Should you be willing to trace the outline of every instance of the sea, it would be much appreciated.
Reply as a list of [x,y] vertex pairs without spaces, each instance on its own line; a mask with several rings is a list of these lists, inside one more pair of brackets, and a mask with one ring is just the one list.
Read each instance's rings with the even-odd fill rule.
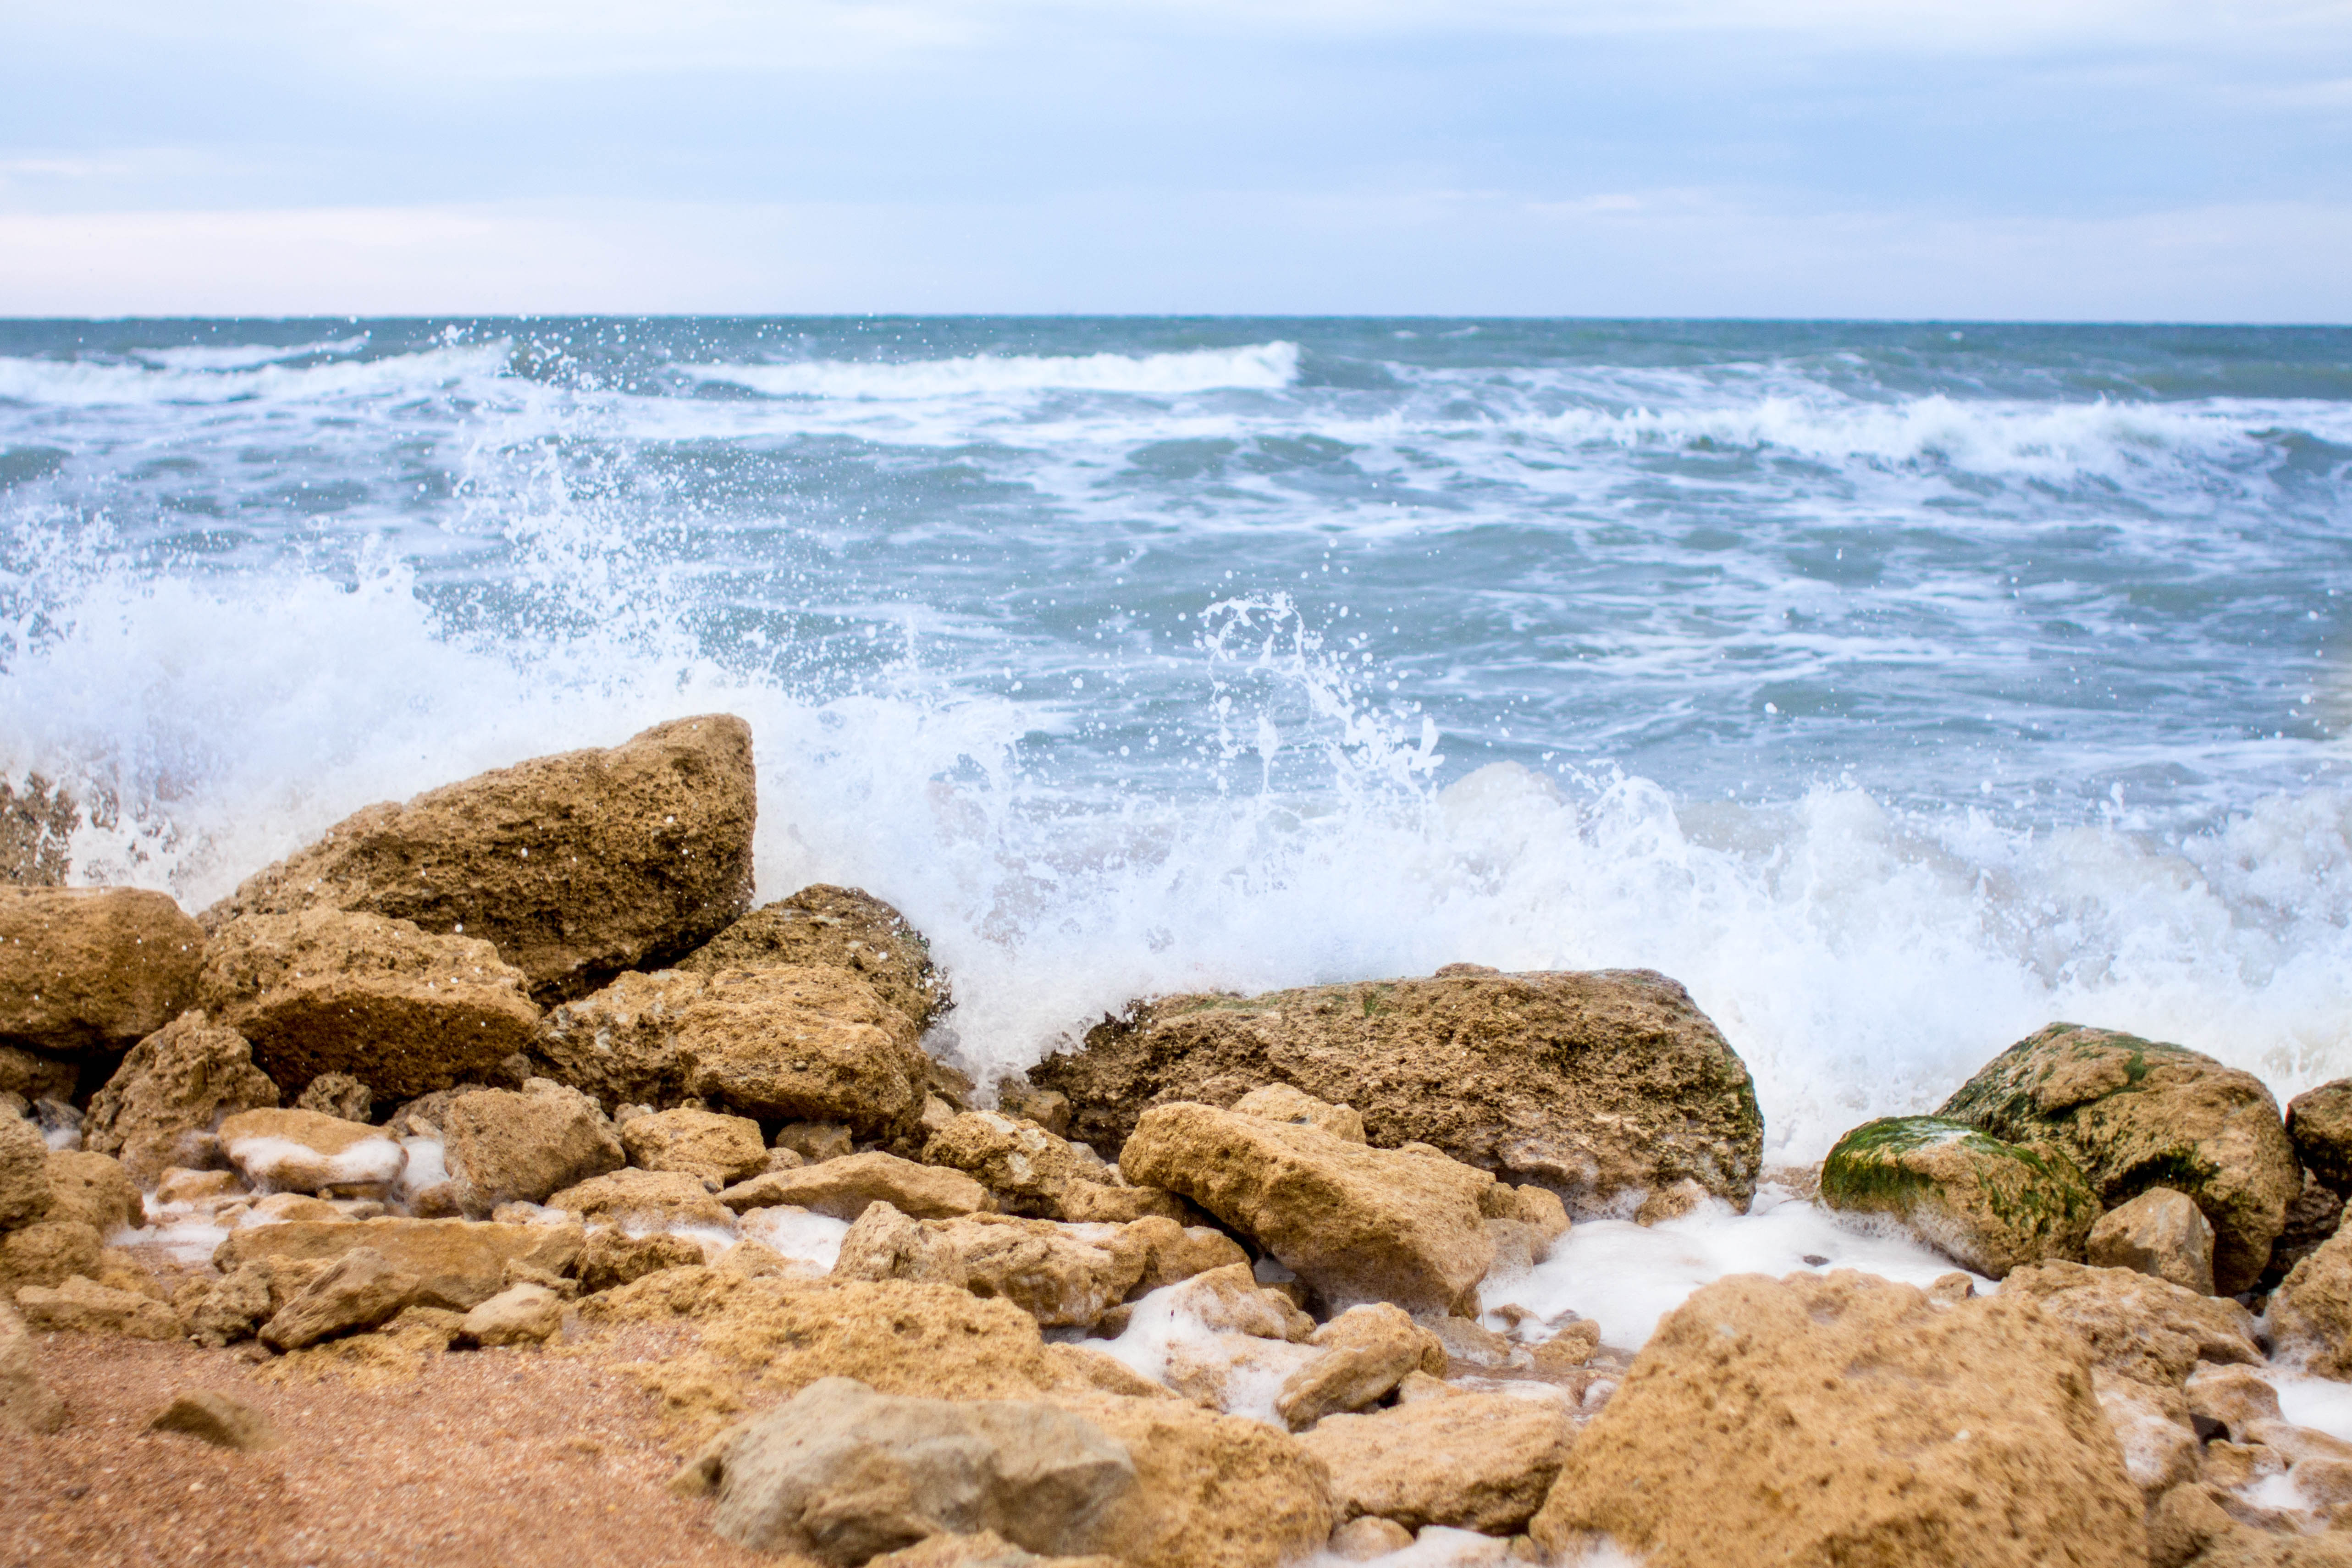
[[2183,1042],[2259,1074],[2283,1100],[2352,1064],[2352,331],[2207,327],[1492,320],[815,318],[0,321],[0,777],[49,779],[84,804],[69,879],[159,888],[196,910],[353,810],[547,752],[613,743],[659,720],[723,709],[751,723],[760,773],[759,896],[833,881],[887,898],[926,931],[960,1001],[929,1043],[982,1079],[1025,1066],[1141,994],[1412,975],[1460,961],[1519,970],[1644,966],[1685,984],[1756,1075],[1771,1163],[1805,1163],[1870,1116],[1928,1109],[2009,1043],[2059,1019]]

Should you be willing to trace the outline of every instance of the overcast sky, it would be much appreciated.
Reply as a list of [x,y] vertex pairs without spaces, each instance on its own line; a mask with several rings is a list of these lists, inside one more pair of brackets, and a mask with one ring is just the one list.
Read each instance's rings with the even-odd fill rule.
[[1505,0],[908,0],[896,4],[714,0],[0,0],[0,314],[612,311],[1206,311],[2352,321],[2352,3],[1659,0],[1542,5]]

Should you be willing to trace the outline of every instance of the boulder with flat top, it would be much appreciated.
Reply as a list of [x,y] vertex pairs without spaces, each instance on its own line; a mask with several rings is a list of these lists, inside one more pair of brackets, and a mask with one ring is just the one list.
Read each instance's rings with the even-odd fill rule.
[[121,1053],[189,1006],[205,949],[205,931],[166,894],[129,888],[18,887],[0,883],[0,1043],[49,1052],[78,1055]]

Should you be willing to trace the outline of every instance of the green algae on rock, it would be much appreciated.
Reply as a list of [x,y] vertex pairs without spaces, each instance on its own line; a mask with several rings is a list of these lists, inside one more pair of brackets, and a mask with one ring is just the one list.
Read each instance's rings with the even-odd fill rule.
[[1928,1243],[1974,1272],[1999,1279],[2017,1267],[2054,1258],[2079,1261],[2086,1236],[2100,1216],[2100,1204],[2082,1173],[2061,1152],[2005,1142],[1962,1122],[1936,1116],[1876,1120],[1847,1132],[1832,1149],[1822,1169],[1822,1199],[1828,1207],[1849,1212],[1889,1214],[1900,1218]]
[[2116,1205],[2154,1186],[2168,1186],[2191,1197],[2213,1226],[2215,1289],[2231,1296],[2255,1284],[2301,1184],[2301,1170],[2274,1100],[2258,1079],[2192,1050],[2118,1032],[2062,1023],[2052,1025],[2011,1047],[1981,1069],[1937,1113],[2011,1142],[2054,1145],[2079,1165],[2104,1205]]

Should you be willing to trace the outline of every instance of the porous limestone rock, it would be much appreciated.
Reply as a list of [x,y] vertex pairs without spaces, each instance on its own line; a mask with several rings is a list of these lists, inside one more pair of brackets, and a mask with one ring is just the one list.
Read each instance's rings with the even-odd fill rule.
[[629,1104],[673,1106],[687,1096],[685,1079],[690,1060],[677,1048],[677,1027],[683,1012],[707,989],[709,975],[674,971],[623,973],[597,992],[556,1006],[546,1016],[526,1053],[533,1071],[587,1093],[611,1112]]
[[85,1149],[118,1156],[137,1180],[152,1183],[168,1164],[184,1164],[183,1144],[187,1135],[211,1133],[227,1117],[250,1110],[277,1108],[280,1097],[276,1084],[253,1063],[249,1043],[234,1030],[214,1025],[204,1011],[190,1009],[137,1043],[92,1100],[82,1129]]
[[1308,1454],[1323,1462],[1331,1473],[1333,1495],[1343,1516],[1378,1516],[1412,1531],[1433,1524],[1504,1535],[1522,1531],[1546,1499],[1570,1443],[1566,1404],[1557,1398],[1475,1392],[1366,1414],[1328,1415],[1299,1439]]
[[1240,1256],[1231,1240],[1208,1231],[1198,1237],[1161,1217],[1125,1226],[1072,1225],[1007,1215],[976,1214],[947,1219],[918,1220],[879,1201],[867,1207],[843,1239],[835,1275],[850,1279],[899,1279],[947,1285],[1015,1303],[1045,1327],[1091,1326],[1113,1307],[1185,1276],[1181,1269],[1224,1267]]
[[371,1087],[347,1072],[328,1072],[312,1079],[300,1091],[296,1107],[358,1122],[370,1122],[375,1096]]
[[102,1238],[122,1228],[141,1226],[145,1217],[141,1194],[121,1164],[110,1156],[86,1151],[50,1151],[45,1163],[52,1198],[44,1219],[79,1221],[93,1227]]
[[109,1288],[78,1273],[64,1279],[55,1289],[29,1286],[16,1290],[16,1302],[28,1327],[37,1331],[116,1333],[133,1338],[172,1342],[182,1335],[178,1318],[169,1306],[141,1293]]
[[2105,1030],[2056,1023],[2018,1043],[1980,1070],[1937,1112],[2011,1142],[2054,1145],[2081,1169],[2104,1204],[2114,1207],[2158,1184],[2181,1191],[2195,1201],[2215,1229],[2214,1282],[2221,1294],[2234,1295],[2255,1284],[2301,1184],[2301,1171],[2274,1100],[2258,1079],[2181,1047]]
[[2127,1473],[2146,1503],[2153,1504],[2173,1487],[2198,1478],[2202,1454],[2189,1402],[2179,1391],[2094,1373],[2095,1390],[2115,1436]]
[[215,1348],[256,1337],[261,1326],[331,1265],[326,1260],[262,1258],[238,1263],[215,1279],[195,1278],[184,1282],[173,1297],[173,1307],[188,1337],[199,1344]]
[[96,1228],[81,1221],[43,1219],[8,1231],[0,1239],[0,1299],[19,1287],[31,1286],[55,1289],[73,1275],[92,1276],[101,1268],[102,1239]]
[[1213,1331],[1300,1343],[1310,1341],[1318,1326],[1281,1291],[1259,1285],[1246,1258],[1239,1258],[1207,1269],[1177,1284],[1167,1299],[1169,1310]]
[[344,1333],[371,1330],[387,1322],[420,1299],[424,1283],[417,1276],[399,1268],[372,1247],[359,1247],[346,1252],[306,1285],[261,1327],[260,1338],[274,1348],[286,1351],[300,1349]]
[[1199,1216],[1176,1194],[1155,1188],[1129,1186],[1088,1147],[1070,1142],[1033,1121],[999,1112],[982,1110],[960,1113],[931,1132],[921,1154],[925,1163],[961,1170],[986,1186],[1007,1213],[1074,1222],[1125,1223],[1154,1215],[1181,1222]]
[[407,1154],[403,1145],[372,1126],[299,1109],[242,1111],[222,1121],[217,1135],[226,1158],[247,1181],[263,1192],[326,1193],[380,1195],[390,1191],[405,1168]]
[[2252,1423],[2281,1419],[2282,1411],[2273,1384],[2247,1365],[2200,1365],[2187,1379],[2182,1389],[2189,1413],[2221,1423],[2232,1441],[2246,1442]]
[[677,1489],[717,1493],[711,1527],[727,1539],[761,1551],[795,1552],[846,1568],[937,1535],[992,1531],[1028,1549],[1056,1556],[1087,1552],[1111,1542],[1104,1528],[1116,1503],[1138,1483],[1126,1448],[1085,1417],[1041,1402],[996,1400],[964,1403],[884,1394],[848,1378],[825,1378],[711,1442],[680,1474]]
[[2252,1316],[2234,1300],[2201,1295],[2136,1271],[2053,1261],[2014,1271],[2003,1284],[2000,1300],[2032,1300],[2053,1320],[2075,1333],[2089,1348],[2095,1363],[2105,1373],[2177,1389],[2200,1361],[2220,1364],[2261,1363]]
[[540,1014],[524,993],[522,974],[478,937],[431,934],[412,922],[368,913],[313,908],[298,913],[250,915],[216,928],[198,983],[197,998],[214,1021],[248,1039],[256,1063],[279,1086],[299,1087],[326,1073],[348,1073],[394,1099],[419,1095],[481,1074],[530,1043]]
[[1828,1154],[1820,1175],[1820,1197],[1827,1207],[1846,1212],[1887,1214],[1903,1221],[1927,1243],[1976,1273],[1999,1279],[2017,1267],[2052,1258],[2080,1261],[2087,1236],[2100,1215],[2100,1202],[2074,1163],[2062,1152],[2004,1142],[1964,1122],[1938,1117],[1897,1117],[1873,1121],[1844,1134]]
[[2191,1199],[2169,1188],[2154,1187],[2104,1215],[2089,1233],[2084,1250],[2085,1260],[2095,1266],[2134,1269],[2204,1295],[2213,1294],[2213,1229]]
[[1398,1308],[1384,1302],[1352,1306],[1318,1328],[1307,1342],[1319,1353],[1284,1380],[1274,1403],[1276,1411],[1294,1431],[1306,1430],[1329,1413],[1360,1411],[1387,1395],[1407,1374],[1417,1370],[1442,1376],[1447,1368],[1447,1352],[1440,1338]]
[[12,1046],[0,1045],[0,1094],[13,1095],[28,1105],[43,1100],[71,1100],[79,1077],[77,1063]]
[[775,1135],[774,1147],[793,1151],[806,1163],[815,1163],[849,1155],[855,1151],[850,1129],[841,1123],[795,1121],[784,1124]]
[[788,1205],[855,1223],[872,1204],[887,1203],[901,1213],[922,1220],[994,1211],[994,1204],[986,1188],[957,1170],[921,1164],[877,1151],[830,1160],[796,1169],[766,1173],[722,1191],[719,1200],[738,1215],[754,1208]]
[[26,887],[62,887],[71,862],[71,839],[83,822],[79,805],[69,790],[55,784],[38,773],[29,773],[20,781],[0,777],[0,883]]
[[527,1281],[514,1284],[467,1310],[459,1331],[466,1338],[484,1347],[515,1346],[542,1343],[562,1331],[563,1298],[543,1284]]
[[241,1177],[234,1170],[211,1168],[194,1169],[167,1166],[156,1177],[153,1196],[157,1205],[164,1206],[184,1206],[206,1210],[215,1209],[226,1203],[245,1201],[249,1195]]
[[1287,1083],[1265,1086],[1244,1094],[1230,1107],[1234,1111],[1296,1124],[1314,1126],[1344,1141],[1360,1143],[1367,1142],[1362,1117],[1349,1106],[1334,1104],[1313,1097]]
[[1493,1242],[1485,1228],[1480,1198],[1494,1178],[1438,1153],[1379,1149],[1349,1142],[1317,1129],[1180,1101],[1146,1111],[1121,1153],[1121,1171],[1131,1183],[1174,1191],[1255,1240],[1338,1309],[1361,1301],[1391,1300],[1414,1310],[1446,1310],[1470,1300],[1494,1258]]
[[1574,1212],[1627,1215],[1652,1192],[1687,1179],[1742,1210],[1753,1194],[1761,1161],[1762,1121],[1748,1069],[1676,983],[1646,971],[1509,974],[1465,969],[1423,979],[1313,987],[1253,997],[1184,994],[1143,1003],[1090,1030],[1080,1051],[1049,1058],[1028,1073],[1033,1085],[1067,1096],[1074,1136],[1104,1151],[1118,1150],[1151,1106],[1182,1100],[1227,1105],[1263,1085],[1288,1084],[1319,1100],[1357,1109],[1370,1142],[1388,1148],[1416,1141],[1514,1183],[1534,1182],[1564,1194]]
[[630,1164],[647,1170],[680,1172],[730,1184],[765,1171],[769,1154],[757,1122],[748,1118],[712,1112],[688,1106],[633,1118],[619,1128],[620,1139]]
[[2287,1108],[2284,1126],[2298,1160],[2320,1184],[2339,1194],[2352,1192],[2352,1079],[2338,1079],[2295,1096]]
[[65,1426],[68,1415],[64,1403],[41,1379],[29,1333],[16,1310],[0,1299],[0,1432],[54,1434]]
[[1990,1568],[2141,1568],[2147,1556],[2142,1505],[2095,1395],[2084,1347],[2011,1292],[1940,1308],[1915,1289],[1843,1269],[1773,1279],[1737,1274],[1703,1288],[1663,1321],[1605,1408],[1576,1438],[1529,1532],[1546,1552],[1571,1559],[1604,1537],[1653,1568],[1718,1568],[1734,1542],[1737,1561],[1822,1563],[1962,1563]]
[[[424,931],[485,940],[526,976],[530,994],[545,1000],[584,994],[622,970],[656,967],[712,938],[751,905],[756,789],[749,727],[732,715],[708,715],[656,725],[616,747],[544,756],[434,790],[401,805],[372,805],[339,824],[316,843],[253,876],[203,918],[215,934],[236,918],[325,907],[412,921]],[[395,1095],[420,1092],[371,1078],[366,1080]]]
[[2271,1297],[2269,1310],[2270,1331],[2277,1354],[2318,1375],[2352,1382],[2352,1231],[2342,1230],[2296,1265]]
[[2341,1223],[2345,1205],[2342,1196],[2322,1184],[2306,1168],[2298,1197],[2288,1205],[2284,1227],[2274,1242],[2268,1266],[2254,1289],[2265,1295],[2275,1289],[2293,1268],[2335,1234]]
[[922,1109],[932,1064],[920,1049],[913,1023],[852,972],[827,968],[781,967],[718,973],[678,1016],[674,1044],[691,1062],[685,1074],[686,1092],[756,1118],[838,1121],[871,1135],[910,1129]]
[[588,1231],[577,1259],[576,1272],[580,1291],[584,1294],[611,1289],[663,1269],[700,1265],[705,1261],[702,1249],[688,1237],[657,1233],[634,1237],[614,1226]]
[[205,931],[165,894],[127,888],[32,888],[0,886],[0,1042],[47,1051],[74,1054],[121,1052],[166,1024],[189,1005],[205,952]]
[[53,1197],[47,1162],[50,1152],[38,1129],[27,1119],[0,1109],[0,1230],[15,1229],[39,1220],[47,1214]]
[[858,889],[815,884],[742,916],[698,951],[677,963],[679,970],[700,973],[780,967],[835,968],[856,972],[888,1004],[923,1031],[953,1005],[948,984],[932,963],[928,942],[895,908]]
[[244,1452],[268,1451],[281,1447],[282,1441],[266,1414],[254,1405],[213,1389],[197,1389],[181,1393],[148,1420],[148,1431],[180,1433],[215,1447]]
[[1124,1568],[1119,1558],[1100,1554],[1045,1557],[1032,1553],[987,1530],[968,1535],[935,1535],[912,1546],[869,1559],[869,1568]]
[[373,1249],[397,1269],[417,1277],[419,1304],[463,1312],[504,1288],[506,1265],[515,1259],[552,1274],[566,1273],[580,1252],[584,1235],[578,1225],[521,1225],[444,1219],[380,1218],[358,1222],[294,1222],[232,1231],[214,1252],[213,1265],[226,1275],[246,1262],[266,1259],[331,1262],[360,1247]]
[[689,1224],[724,1227],[733,1223],[733,1212],[709,1193],[703,1179],[679,1172],[648,1172],[626,1167],[562,1190],[549,1196],[547,1206],[581,1216],[661,1226]]
[[541,1202],[556,1192],[624,1167],[623,1144],[593,1101],[580,1092],[543,1079],[532,1079],[522,1091],[484,1090],[452,1098],[442,1110],[445,1164],[467,1215],[486,1218],[502,1203]]

